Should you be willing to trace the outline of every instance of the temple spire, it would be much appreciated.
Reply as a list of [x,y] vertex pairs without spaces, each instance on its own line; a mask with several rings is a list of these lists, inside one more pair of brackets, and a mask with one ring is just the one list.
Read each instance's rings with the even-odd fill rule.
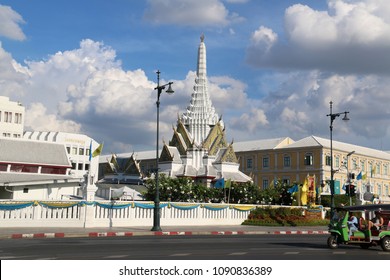
[[202,34],[200,38],[201,41],[198,48],[197,73],[195,80],[194,90],[191,96],[192,96],[190,104],[187,108],[187,112],[182,115],[182,121],[185,126],[195,141],[196,145],[200,145],[206,139],[211,128],[213,126],[218,122],[219,118],[213,106],[208,92],[208,88],[206,60],[206,47],[204,41],[204,35]]
[[206,48],[204,42],[204,34],[202,34],[200,38],[201,40],[201,42],[198,49],[198,54],[197,73],[197,77],[200,78],[206,77],[207,73],[206,68]]

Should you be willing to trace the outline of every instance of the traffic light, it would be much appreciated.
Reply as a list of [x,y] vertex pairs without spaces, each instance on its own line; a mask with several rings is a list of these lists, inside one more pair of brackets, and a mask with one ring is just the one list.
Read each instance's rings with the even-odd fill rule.
[[348,186],[350,187],[349,189],[350,193],[350,196],[353,197],[357,194],[356,193],[355,186],[353,185]]
[[351,185],[347,185],[345,188],[345,194],[346,196],[350,196],[350,189]]

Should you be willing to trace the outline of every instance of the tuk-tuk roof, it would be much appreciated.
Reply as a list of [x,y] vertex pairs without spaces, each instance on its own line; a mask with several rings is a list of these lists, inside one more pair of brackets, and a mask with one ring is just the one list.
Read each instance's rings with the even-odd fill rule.
[[337,210],[354,211],[390,211],[390,204],[369,204],[365,205],[360,205],[348,206],[336,207]]

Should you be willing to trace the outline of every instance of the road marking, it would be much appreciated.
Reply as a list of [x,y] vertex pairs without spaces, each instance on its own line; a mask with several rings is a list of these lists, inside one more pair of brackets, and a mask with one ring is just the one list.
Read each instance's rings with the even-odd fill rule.
[[175,257],[182,256],[188,256],[192,254],[190,253],[176,253],[178,254],[173,254],[169,256]]
[[111,259],[122,258],[130,256],[128,255],[113,255],[109,256],[106,256],[103,258],[107,259]]
[[246,252],[235,252],[233,253],[228,254],[230,255],[244,255],[248,253]]
[[378,252],[379,255],[390,255],[390,252]]
[[18,257],[15,256],[0,256],[1,261],[2,260],[9,259],[14,259]]
[[346,251],[339,251],[337,252],[333,252],[333,254],[346,254]]
[[312,251],[327,251],[330,249],[324,248],[305,248],[305,250]]

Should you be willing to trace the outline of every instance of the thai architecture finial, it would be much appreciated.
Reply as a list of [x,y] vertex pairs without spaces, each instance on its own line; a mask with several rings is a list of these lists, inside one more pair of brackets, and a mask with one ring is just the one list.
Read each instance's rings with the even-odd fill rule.
[[204,138],[206,139],[212,126],[216,125],[219,119],[219,117],[212,105],[208,90],[207,70],[206,59],[206,47],[204,41],[204,35],[202,34],[200,43],[198,49],[197,74],[195,81],[194,90],[191,96],[190,104],[187,108],[186,112],[182,115],[181,119],[186,128],[193,137],[197,146],[201,144]]

